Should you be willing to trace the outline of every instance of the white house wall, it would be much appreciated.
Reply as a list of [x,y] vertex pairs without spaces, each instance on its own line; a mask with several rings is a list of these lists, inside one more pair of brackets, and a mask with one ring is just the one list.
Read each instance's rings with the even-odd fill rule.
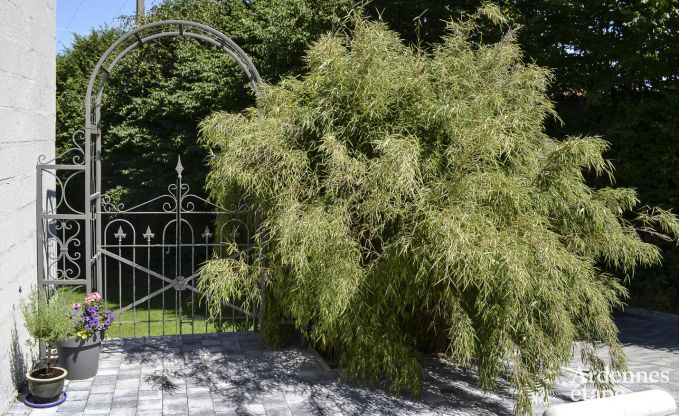
[[[25,365],[30,365],[29,350],[25,343],[25,332],[22,325],[19,308],[20,298],[25,296],[36,281],[35,214],[35,165],[39,155],[44,154],[51,158],[54,152],[55,122],[55,70],[56,0],[0,0],[0,415],[15,395],[12,363],[20,362],[13,350],[20,349],[25,356]],[[15,327],[18,331],[18,338],[13,337]]]

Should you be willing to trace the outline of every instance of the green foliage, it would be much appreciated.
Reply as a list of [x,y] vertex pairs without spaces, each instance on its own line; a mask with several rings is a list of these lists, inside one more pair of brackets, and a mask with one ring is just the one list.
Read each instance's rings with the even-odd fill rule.
[[238,253],[234,245],[228,254],[236,253],[238,261],[217,258],[205,264],[202,270],[201,277],[197,285],[198,289],[204,292],[203,299],[207,302],[209,312],[211,316],[220,318],[223,311],[222,299],[229,299],[233,302],[237,302],[243,309],[253,311],[253,306],[261,302],[259,286],[260,272],[258,267],[249,265],[245,253]]
[[[548,92],[557,104],[556,108],[565,125],[555,121],[547,123],[548,131],[557,138],[572,135],[602,135],[612,143],[605,156],[616,161],[616,178],[619,185],[638,189],[640,199],[645,203],[672,208],[679,207],[679,187],[676,180],[679,167],[679,142],[676,138],[679,127],[679,9],[677,0],[661,0],[637,2],[604,1],[556,2],[529,2],[513,0],[496,1],[519,28],[518,37],[528,59],[554,70],[554,79]],[[430,45],[436,44],[444,34],[445,22],[482,4],[475,0],[417,0],[373,0],[367,9],[374,16],[381,16],[409,42]],[[679,250],[676,245],[653,239],[663,249],[664,265],[640,270],[631,284],[631,303],[656,309],[679,312]],[[498,32],[486,29],[483,35],[485,39],[494,39]]]
[[[115,203],[124,202],[128,207],[164,192],[168,183],[173,183],[175,176],[173,168],[180,153],[185,167],[184,180],[195,191],[202,189],[207,171],[205,164],[206,151],[197,144],[197,123],[216,110],[239,111],[255,103],[243,70],[229,57],[212,46],[188,38],[171,38],[146,44],[123,59],[113,72],[105,89],[102,117],[102,187]],[[302,54],[307,44],[325,32],[339,26],[341,17],[349,12],[349,0],[318,2],[307,0],[278,0],[266,2],[255,2],[204,0],[167,0],[152,8],[145,20],[186,19],[209,25],[231,37],[250,55],[264,77],[271,82],[286,74],[297,73],[302,66]],[[109,45],[133,25],[132,18],[123,18],[117,26],[96,29],[86,36],[76,36],[73,46],[57,57],[57,143],[62,150],[68,145],[74,132],[83,128],[86,84],[97,61]]]
[[[612,145],[606,156],[616,161],[616,177],[620,185],[638,189],[640,199],[645,203],[672,208],[679,206],[679,195],[676,184],[679,167],[677,140],[679,101],[679,78],[676,69],[679,65],[679,9],[675,0],[644,2],[588,2],[584,3],[548,2],[537,4],[505,2],[513,11],[516,21],[525,26],[521,33],[521,43],[527,46],[526,53],[539,64],[554,68],[556,80],[550,91],[559,104],[557,108],[566,125],[551,128],[557,134],[602,134]],[[649,237],[663,248],[664,266],[639,270],[631,284],[631,303],[657,309],[679,312],[679,277],[676,244]]]
[[[655,264],[661,259],[658,248],[641,240],[635,225],[648,231],[654,226],[674,234],[679,223],[671,213],[655,209],[640,209],[637,222],[626,219],[638,202],[634,190],[587,186],[584,172],[612,180],[612,165],[602,156],[609,144],[597,137],[573,137],[557,142],[544,132],[544,122],[556,113],[547,93],[552,76],[547,69],[523,62],[516,34],[496,8],[487,6],[471,17],[449,23],[442,42],[426,52],[408,47],[382,23],[373,23],[357,16],[354,29],[345,35],[326,35],[312,45],[306,55],[307,75],[283,80],[277,85],[264,85],[258,108],[239,114],[216,113],[201,124],[202,138],[213,150],[207,187],[219,202],[239,188],[263,207],[266,219],[259,239],[267,248],[268,267],[266,328],[291,317],[314,343],[339,352],[341,362],[353,377],[374,380],[387,379],[395,390],[420,391],[420,351],[439,351],[458,364],[477,368],[481,386],[492,389],[498,377],[508,374],[517,392],[516,414],[530,414],[531,393],[550,389],[559,368],[570,361],[574,340],[586,341],[584,361],[600,372],[605,364],[594,356],[601,343],[609,348],[613,370],[626,366],[611,314],[628,293],[611,271],[629,275],[637,265]],[[225,302],[242,295],[259,271],[245,272],[246,265],[236,260],[216,260],[204,266],[204,288]],[[480,23],[495,22],[505,33],[497,43],[478,43]],[[222,282],[217,278],[223,272],[236,281]]]
[[26,328],[30,335],[37,340],[49,345],[52,345],[67,338],[72,335],[73,329],[73,325],[68,312],[68,305],[60,300],[59,296],[54,296],[48,300],[45,296],[39,296],[38,291],[32,293],[27,301],[21,306]]
[[60,296],[54,295],[49,299],[43,294],[41,295],[38,291],[34,291],[29,296],[28,300],[22,304],[22,312],[26,328],[28,332],[32,337],[48,346],[48,368],[51,364],[51,357],[49,354],[49,349],[57,343],[66,339],[74,334],[74,326],[68,312],[69,308],[68,304],[61,300]]

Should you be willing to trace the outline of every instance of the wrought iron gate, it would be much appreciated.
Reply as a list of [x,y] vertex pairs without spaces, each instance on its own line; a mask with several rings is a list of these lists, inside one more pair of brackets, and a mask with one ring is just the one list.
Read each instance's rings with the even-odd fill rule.
[[[150,23],[125,34],[110,46],[98,62],[90,78],[85,99],[85,130],[73,135],[73,147],[48,163],[40,159],[37,166],[37,229],[38,285],[42,288],[75,285],[84,287],[86,291],[98,290],[115,309],[118,327],[109,329],[110,336],[175,335],[230,330],[256,330],[262,305],[257,305],[254,310],[245,310],[235,303],[223,305],[230,313],[217,320],[209,318],[206,302],[199,303],[203,294],[196,287],[200,264],[215,254],[223,256],[233,244],[253,262],[265,260],[256,256],[254,234],[259,224],[256,212],[243,203],[227,208],[216,205],[193,193],[182,179],[183,168],[179,156],[176,167],[176,182],[167,185],[167,192],[127,208],[121,203],[113,203],[101,188],[102,168],[101,164],[102,138],[100,126],[103,89],[116,64],[130,51],[148,42],[166,37],[185,36],[207,42],[231,56],[242,68],[256,93],[259,74],[247,55],[227,36],[209,27],[194,22],[174,20]],[[81,194],[71,192],[73,185],[85,191]]]

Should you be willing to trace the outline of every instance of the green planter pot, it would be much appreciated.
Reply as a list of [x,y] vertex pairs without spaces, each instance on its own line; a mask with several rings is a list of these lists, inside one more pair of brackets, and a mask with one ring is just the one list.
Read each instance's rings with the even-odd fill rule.
[[27,373],[28,384],[29,390],[34,399],[41,403],[47,403],[52,402],[59,398],[59,397],[64,390],[64,381],[68,374],[66,369],[59,367],[52,367],[57,373],[53,378],[42,378],[36,377],[36,373],[41,370],[34,370]]
[[58,353],[60,366],[66,369],[68,373],[66,379],[71,380],[80,380],[94,377],[97,373],[103,335],[101,331],[84,340],[80,338],[72,338],[57,344]]

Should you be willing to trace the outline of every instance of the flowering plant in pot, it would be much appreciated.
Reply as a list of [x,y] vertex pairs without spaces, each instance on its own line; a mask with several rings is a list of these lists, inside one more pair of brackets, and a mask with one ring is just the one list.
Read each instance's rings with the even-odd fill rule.
[[86,296],[83,303],[76,303],[71,306],[71,320],[75,336],[64,340],[57,344],[60,362],[68,371],[68,380],[79,380],[94,377],[97,372],[102,340],[106,330],[112,324],[114,317],[112,313],[105,309],[101,295],[95,291]]
[[52,365],[52,348],[59,342],[71,335],[73,330],[68,314],[64,310],[64,303],[55,295],[48,299],[45,295],[41,295],[38,291],[34,291],[29,297],[27,302],[22,302],[22,311],[27,331],[33,338],[45,344],[46,350],[46,359],[45,363],[30,371],[26,375],[30,392],[32,396],[31,403],[57,404],[64,389],[64,380],[68,374],[66,369]]

